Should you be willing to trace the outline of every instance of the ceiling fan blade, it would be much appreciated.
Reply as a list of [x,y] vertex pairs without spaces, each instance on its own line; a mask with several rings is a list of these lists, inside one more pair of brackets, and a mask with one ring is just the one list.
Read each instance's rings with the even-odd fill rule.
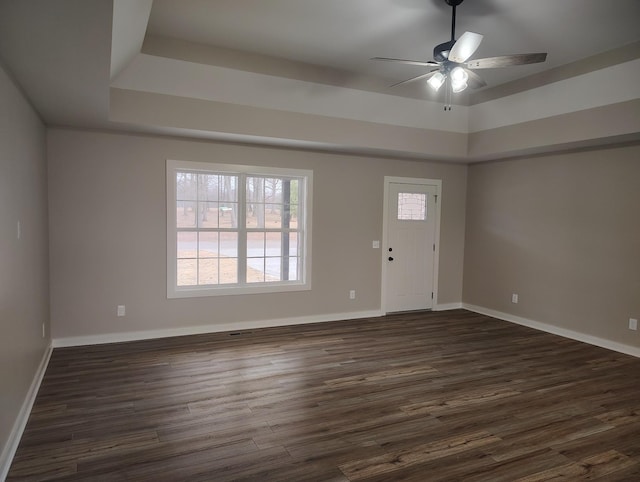
[[468,78],[467,82],[470,88],[477,89],[483,87],[487,85],[486,83],[479,75],[474,72],[467,69],[464,71],[468,74]]
[[401,59],[391,58],[377,57],[369,59],[371,60],[384,61],[400,63],[411,65],[424,66],[438,66],[439,64],[434,61],[421,61]]
[[545,62],[548,53],[533,53],[531,54],[517,54],[472,60],[465,65],[470,69],[497,68]]
[[418,76],[396,83],[390,86],[390,88],[394,87],[411,82],[423,79],[427,79],[439,71],[439,69],[435,69],[425,74],[422,74]]
[[463,63],[473,55],[478,48],[483,38],[482,35],[471,32],[465,32],[455,43],[452,47],[448,57],[448,60],[458,63]]

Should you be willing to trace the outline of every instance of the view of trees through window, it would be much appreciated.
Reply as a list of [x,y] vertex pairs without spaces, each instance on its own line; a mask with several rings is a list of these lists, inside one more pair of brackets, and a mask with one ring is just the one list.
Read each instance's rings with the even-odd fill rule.
[[302,234],[300,214],[301,182],[300,178],[240,174],[176,171],[177,286],[224,285],[298,281],[301,277],[300,262]]

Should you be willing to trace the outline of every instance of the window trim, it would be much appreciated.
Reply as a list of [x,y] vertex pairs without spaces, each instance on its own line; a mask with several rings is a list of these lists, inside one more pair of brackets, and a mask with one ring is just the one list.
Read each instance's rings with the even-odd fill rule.
[[[166,159],[166,215],[167,227],[166,250],[167,298],[202,297],[302,291],[311,290],[311,244],[313,171],[309,170],[282,168],[176,160]],[[252,283],[212,286],[191,286],[181,287],[177,286],[177,246],[176,239],[178,230],[176,226],[176,212],[177,186],[175,173],[180,170],[199,171],[203,173],[212,173],[249,176],[299,177],[304,179],[304,187],[299,204],[304,210],[305,215],[303,220],[301,232],[302,234],[301,279],[296,281]],[[245,198],[246,194],[246,186],[238,191],[238,200],[242,210],[246,209]],[[246,228],[238,228],[239,238],[246,232]],[[246,262],[246,254],[238,258],[240,263]],[[239,240],[239,249],[242,244]]]

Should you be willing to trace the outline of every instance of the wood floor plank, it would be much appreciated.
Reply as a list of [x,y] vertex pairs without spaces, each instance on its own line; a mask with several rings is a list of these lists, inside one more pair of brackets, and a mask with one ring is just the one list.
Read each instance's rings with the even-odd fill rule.
[[340,387],[354,385],[360,385],[364,383],[377,382],[398,377],[403,377],[426,374],[431,374],[438,371],[427,365],[422,366],[417,366],[401,367],[393,369],[370,373],[368,373],[335,379],[327,380],[324,383],[330,387]]
[[507,388],[502,389],[498,389],[474,391],[461,395],[447,398],[443,398],[402,406],[400,409],[408,414],[436,414],[457,407],[466,407],[472,405],[476,406],[480,404],[486,403],[520,394],[521,392]]
[[444,480],[493,481],[570,479],[579,480],[640,480],[640,360],[635,358],[462,310],[443,312],[413,312],[377,318],[240,331],[236,336],[218,333],[54,350],[9,473],[8,481],[64,480],[85,481],[330,481],[365,480],[370,482]]
[[358,460],[342,464],[338,468],[351,480],[357,480],[405,468],[431,460],[455,454],[496,442],[500,439],[486,432],[477,432],[440,440],[436,442],[417,446],[409,449],[393,452],[367,459]]
[[592,480],[606,476],[612,476],[616,472],[635,467],[638,463],[613,450],[612,450],[584,459],[578,462],[547,470],[518,479],[518,482],[537,482],[553,480],[566,479]]

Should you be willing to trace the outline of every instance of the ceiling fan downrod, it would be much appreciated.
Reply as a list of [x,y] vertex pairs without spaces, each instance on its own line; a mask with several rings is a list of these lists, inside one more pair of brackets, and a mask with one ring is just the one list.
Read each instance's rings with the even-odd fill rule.
[[456,7],[461,4],[464,0],[445,0],[445,1],[448,5],[452,7],[453,12],[452,13],[451,37],[451,39],[452,43],[455,39],[455,33],[456,11]]
[[456,42],[455,35],[456,13],[456,7],[461,4],[463,0],[445,0],[446,4],[452,7],[453,12],[452,16],[451,31],[451,40],[440,44],[435,47],[433,53],[435,61],[442,62],[448,60],[449,52]]

